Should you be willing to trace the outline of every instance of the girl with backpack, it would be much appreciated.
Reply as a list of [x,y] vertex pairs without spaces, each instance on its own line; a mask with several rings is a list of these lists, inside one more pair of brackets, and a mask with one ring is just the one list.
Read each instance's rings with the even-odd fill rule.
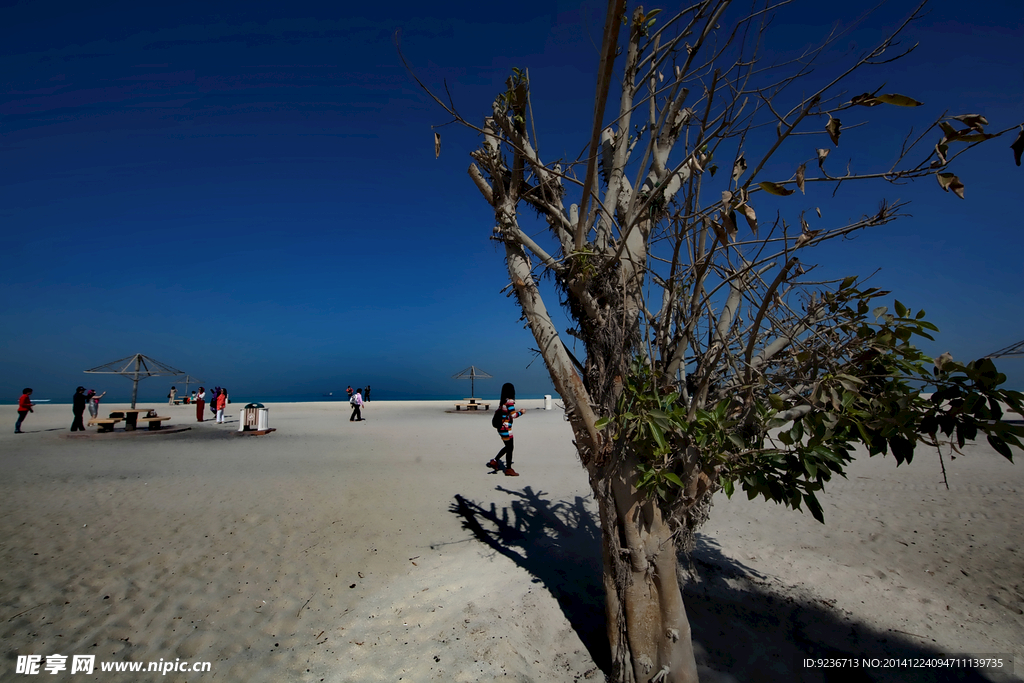
[[[503,447],[494,458],[486,464],[495,471],[503,469],[505,476],[520,476],[512,467],[514,444],[514,438],[511,430],[514,419],[523,415],[526,409],[516,410],[515,405],[515,389],[513,384],[505,383],[502,388],[499,408],[495,412],[492,418],[492,425],[497,431],[503,442]],[[504,468],[501,463],[501,459],[504,454],[506,461]]]

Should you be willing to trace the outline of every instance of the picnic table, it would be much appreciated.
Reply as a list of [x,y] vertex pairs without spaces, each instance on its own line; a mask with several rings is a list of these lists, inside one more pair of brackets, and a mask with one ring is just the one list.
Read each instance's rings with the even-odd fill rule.
[[156,410],[146,408],[142,409],[128,409],[111,412],[109,418],[122,418],[125,422],[124,427],[126,431],[131,431],[136,430],[140,415],[149,416],[156,416]]
[[456,402],[455,405],[457,411],[464,408],[467,410],[488,410],[490,403],[478,398],[467,398],[460,402]]
[[91,418],[87,424],[90,426],[98,425],[98,432],[109,432],[113,431],[115,425],[124,418]]
[[96,419],[90,420],[90,424],[94,423],[100,425],[100,431],[112,431],[114,424],[123,419],[125,423],[124,427],[125,431],[132,431],[136,430],[139,422],[147,422],[149,431],[161,429],[164,421],[172,419],[168,416],[159,416],[155,409],[126,409],[111,412],[108,419]]

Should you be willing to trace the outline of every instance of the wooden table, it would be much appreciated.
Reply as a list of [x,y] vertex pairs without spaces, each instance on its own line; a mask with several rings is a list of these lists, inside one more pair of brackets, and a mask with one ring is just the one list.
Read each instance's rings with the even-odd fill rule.
[[462,402],[457,402],[455,405],[457,411],[463,408],[467,410],[489,410],[489,402],[487,402],[477,398],[467,398]]
[[150,415],[156,415],[155,409],[128,409],[126,410],[115,411],[110,414],[110,417],[114,417],[123,416],[125,421],[124,429],[127,431],[132,431],[136,429],[140,414],[145,416]]

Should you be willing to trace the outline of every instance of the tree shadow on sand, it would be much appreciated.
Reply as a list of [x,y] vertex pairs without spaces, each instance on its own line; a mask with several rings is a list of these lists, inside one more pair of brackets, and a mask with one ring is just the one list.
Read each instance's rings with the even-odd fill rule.
[[602,583],[601,532],[594,516],[586,508],[586,499],[578,497],[573,501],[551,501],[529,486],[518,492],[499,486],[495,489],[511,497],[508,507],[499,508],[494,502],[487,507],[458,495],[449,510],[463,518],[463,528],[471,531],[478,540],[526,570],[554,596],[567,619],[598,666],[604,671],[609,671],[611,659],[605,628],[604,600]]
[[[682,556],[684,595],[698,661],[709,680],[762,682],[795,681],[830,683],[978,683],[1009,678],[988,678],[976,669],[898,668],[854,668],[820,669],[804,667],[804,659],[891,659],[924,660],[958,654],[939,652],[930,640],[909,632],[881,631],[841,613],[819,596],[800,595],[723,553],[713,537],[699,535],[690,562]],[[481,542],[526,570],[551,593],[596,664],[607,674],[610,670],[610,654],[605,627],[600,528],[584,497],[569,501],[551,501],[530,486],[518,491],[498,486],[496,490],[510,497],[508,506],[476,503],[457,494],[449,511],[462,517],[462,525]]]

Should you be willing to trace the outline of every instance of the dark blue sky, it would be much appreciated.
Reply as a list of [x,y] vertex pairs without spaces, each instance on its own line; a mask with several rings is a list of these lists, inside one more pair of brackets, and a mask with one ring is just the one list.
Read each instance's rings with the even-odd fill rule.
[[[514,66],[530,68],[538,132],[547,157],[577,156],[587,136],[604,2],[518,2],[512,15],[499,3],[268,3],[181,3],[163,7],[134,3],[0,3],[0,222],[4,227],[0,395],[13,401],[30,384],[40,397],[64,398],[81,382],[125,397],[131,384],[119,378],[90,378],[81,371],[139,351],[232,391],[233,397],[308,394],[371,382],[378,397],[468,393],[451,375],[472,363],[497,376],[476,393],[495,393],[503,381],[515,381],[522,396],[551,392],[545,370],[529,351],[533,341],[512,301],[501,292],[507,281],[501,253],[489,238],[494,217],[465,174],[476,137],[453,126],[441,128],[443,153],[435,160],[431,127],[448,119],[412,82],[399,61],[391,36],[400,28],[402,49],[424,82],[442,93],[446,82],[461,113],[478,122]],[[841,193],[835,210],[855,215],[873,212],[880,197],[913,199],[912,218],[815,254],[844,273],[883,271],[873,280],[916,309],[923,307],[943,332],[931,353],[949,350],[962,361],[1024,339],[1019,190],[1024,174],[1012,162],[1009,135],[954,169],[967,186],[967,201],[942,193],[931,179],[906,188],[876,185]],[[893,130],[926,125],[941,112],[986,114],[994,131],[1024,121],[1024,70],[1020,56],[1023,11],[1017,0],[973,5],[943,0],[907,36],[922,45],[906,62],[868,75],[850,89],[902,92],[927,104],[893,121]],[[802,0],[779,15],[778,53],[813,42],[836,19],[851,20],[857,9]],[[847,51],[861,48],[912,10],[912,3],[891,2],[848,39]],[[892,157],[892,141],[866,137],[858,145],[881,157]],[[1024,388],[1024,358],[1001,363],[1018,388]],[[164,395],[168,381],[152,379],[141,384],[144,396]]]

